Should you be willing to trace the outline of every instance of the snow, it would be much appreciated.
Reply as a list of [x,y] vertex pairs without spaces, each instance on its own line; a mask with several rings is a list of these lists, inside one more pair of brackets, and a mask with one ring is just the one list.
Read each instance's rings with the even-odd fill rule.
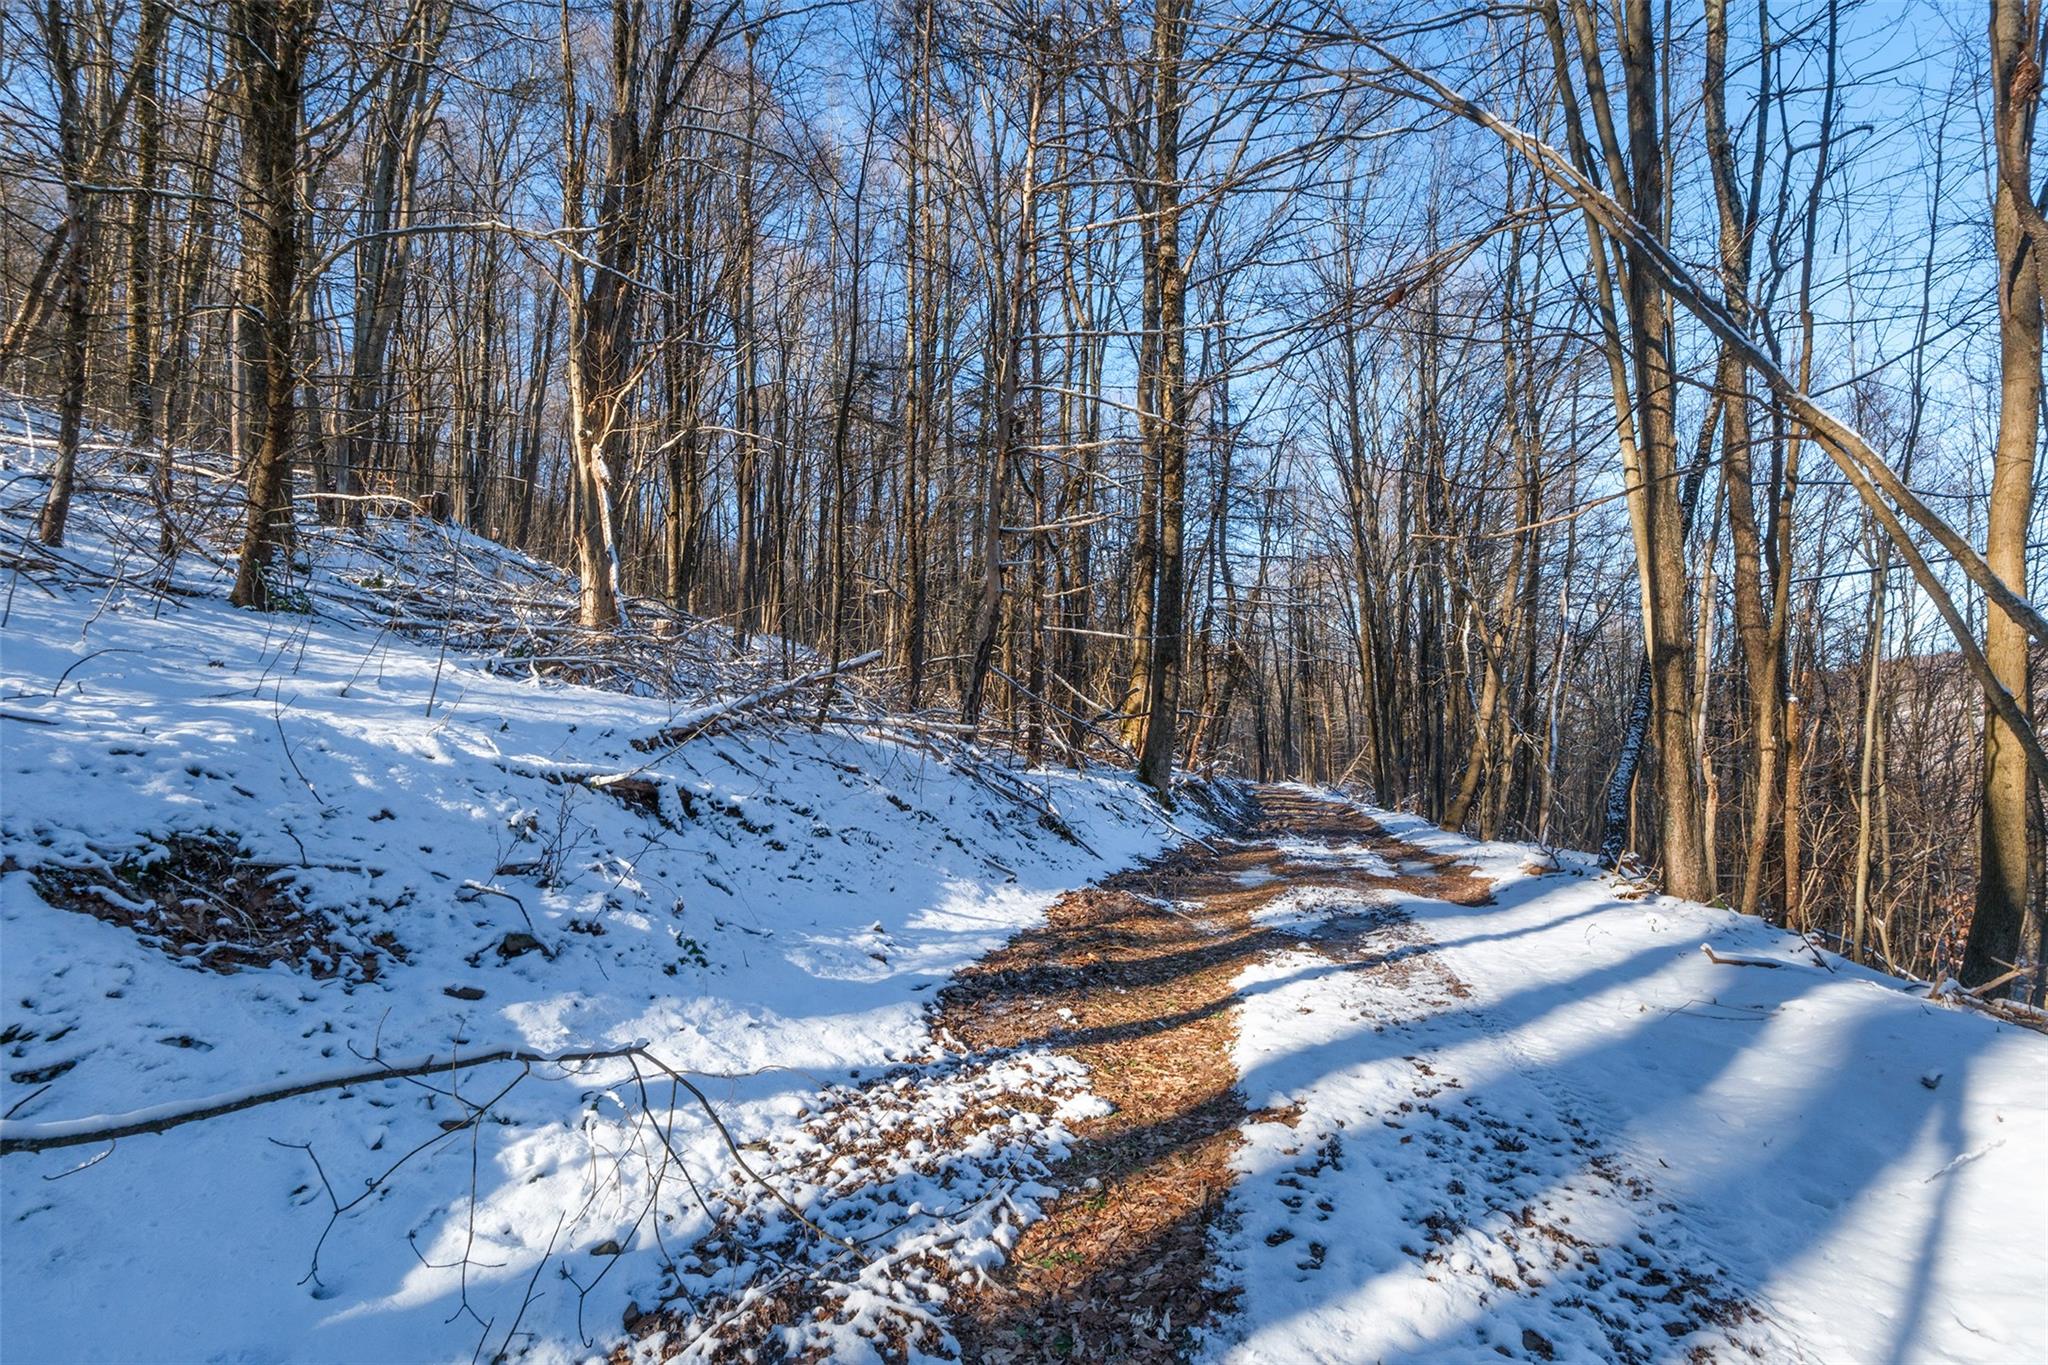
[[1250,912],[1254,922],[1296,936],[1309,937],[1334,919],[1367,911],[1386,902],[1381,895],[1344,888],[1301,886],[1287,889]]
[[[1236,1058],[1253,1111],[1298,1106],[1298,1117],[1248,1122],[1226,1229],[1216,1235],[1223,1282],[1241,1286],[1240,1313],[1210,1331],[1207,1355],[1237,1361],[1683,1360],[1697,1347],[1718,1358],[2007,1362],[2043,1358],[2048,1332],[2048,1039],[1979,1015],[1929,1004],[1897,982],[1813,950],[1752,918],[1621,887],[1586,859],[1448,835],[1411,817],[1371,812],[1409,844],[1466,861],[1493,882],[1495,904],[1475,908],[1391,892],[1357,962],[1337,962],[1306,947],[1279,950],[1243,974]],[[1710,962],[1700,945],[1721,956],[1782,964],[1776,971]]]
[[[1161,848],[1172,836],[1136,783],[1107,772],[975,770],[960,749],[852,725],[749,727],[643,753],[631,743],[718,708],[690,679],[758,681],[763,661],[705,660],[702,639],[679,640],[645,696],[564,684],[391,627],[398,609],[361,586],[360,545],[380,546],[376,560],[454,553],[522,592],[560,584],[553,571],[448,527],[377,521],[362,542],[308,533],[308,612],[261,615],[228,609],[224,558],[188,553],[163,593],[142,572],[155,536],[140,479],[102,456],[86,474],[63,571],[11,574],[1,640],[0,1105],[6,1138],[50,1136],[108,1115],[150,1114],[375,1065],[514,1049],[542,1053],[635,1046],[696,1083],[766,1183],[834,1235],[875,1239],[838,1267],[849,1306],[820,1338],[833,1354],[853,1353],[886,1312],[928,1312],[937,1289],[889,1284],[884,1263],[923,1253],[986,1264],[1036,1212],[1072,1123],[1092,1110],[1079,1068],[1047,1053],[960,1059],[930,1037],[926,1006],[951,974],[1041,917],[1058,894]],[[2,1158],[5,1359],[418,1360],[578,1360],[610,1350],[629,1307],[711,1290],[686,1251],[725,1225],[755,1227],[765,1247],[799,1226],[739,1166],[704,1109],[643,1058],[471,1067],[308,1095],[113,1143]],[[300,962],[218,973],[178,941],[49,903],[64,878],[131,912],[178,837],[239,851],[237,878],[301,905],[315,928]],[[0,526],[18,541],[41,500],[46,443],[0,444]],[[856,1141],[879,1114],[926,1145],[853,1174],[816,1169],[817,1150]],[[945,1117],[1023,1089],[1059,1100],[1052,1112],[938,1142]],[[850,1088],[897,1070],[920,1079],[894,1108],[846,1104]],[[184,904],[236,939],[234,893],[196,885]],[[613,774],[657,784],[652,810],[601,790]],[[728,1288],[764,1271],[744,1258],[718,1268]],[[808,1230],[802,1257],[840,1250]]]
[[[62,558],[25,551],[0,610],[0,1140],[46,1139],[432,1058],[445,1063],[115,1141],[0,1157],[0,1359],[358,1360],[601,1359],[628,1333],[635,1359],[712,1357],[724,1332],[792,1354],[874,1359],[882,1338],[943,1352],[949,1284],[997,1264],[1055,1194],[1075,1124],[1106,1112],[1079,1063],[1048,1048],[972,1055],[935,1029],[929,1005],[952,975],[1042,916],[1056,896],[1186,838],[1126,776],[1003,767],[893,722],[755,725],[644,745],[818,661],[778,640],[735,651],[727,634],[688,620],[601,660],[527,624],[568,601],[561,572],[452,527],[377,520],[360,537],[306,527],[294,580],[305,610],[262,617],[224,606],[234,487],[181,474],[194,544],[159,588],[143,477],[95,450]],[[1643,894],[1577,856],[1450,836],[1410,817],[1372,812],[1422,856],[1293,838],[1240,878],[1279,945],[1239,976],[1235,1057],[1250,1119],[1214,1250],[1238,1313],[1204,1329],[1203,1354],[1240,1362],[1761,1359],[2007,1362],[2048,1356],[2048,1039],[1946,1004],[1729,911]],[[42,418],[0,427],[0,539],[21,548],[45,485]],[[1442,855],[1475,867],[1495,896],[1477,908],[1412,894]],[[629,686],[605,691],[546,675],[599,664]],[[488,623],[447,613],[456,597],[497,605]],[[457,1064],[499,1050],[553,1060]],[[772,1311],[801,1284],[806,1312]]]

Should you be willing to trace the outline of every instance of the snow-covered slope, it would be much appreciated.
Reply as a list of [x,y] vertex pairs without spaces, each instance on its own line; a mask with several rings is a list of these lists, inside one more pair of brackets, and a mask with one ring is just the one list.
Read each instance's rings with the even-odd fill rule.
[[[188,553],[168,594],[137,570],[154,538],[139,480],[103,460],[88,477],[125,493],[85,499],[64,555],[12,576],[0,639],[1,845],[0,1137],[50,1136],[70,1123],[417,1059],[630,1047],[692,1079],[779,1193],[839,1235],[923,1236],[896,1223],[922,1174],[884,1161],[856,1182],[910,1181],[848,1203],[848,1185],[779,1170],[806,1153],[798,1116],[831,1103],[826,1088],[933,1052],[923,1005],[952,972],[1035,919],[1058,892],[1158,848],[1172,835],[1136,786],[1118,775],[1015,771],[889,728],[773,726],[641,747],[702,698],[641,696],[504,675],[457,650],[317,611],[262,616],[226,608],[220,567]],[[684,1255],[714,1224],[764,1201],[702,1106],[639,1058],[575,1064],[499,1063],[326,1091],[121,1141],[0,1158],[5,1250],[0,1355],[8,1359],[406,1360],[581,1357],[617,1342],[629,1305],[712,1303],[749,1269]],[[1070,1063],[1028,1056],[933,1081],[937,1117],[1018,1084],[1066,1098],[1066,1110],[1025,1113],[1000,1140],[946,1160],[1005,1175],[1012,1198],[951,1230],[949,1255],[983,1256],[1013,1235],[1081,1093]],[[13,449],[0,502],[17,545],[42,494],[38,461]],[[330,556],[307,579],[343,591],[351,566]],[[390,546],[460,532],[383,525]]]
[[[577,637],[560,572],[448,526],[379,520],[362,535],[306,527],[292,576],[303,610],[262,617],[223,605],[235,489],[187,469],[186,548],[165,576],[146,481],[112,448],[94,451],[69,543],[52,553],[28,542],[47,449],[30,414],[0,436],[0,900],[0,1145],[35,1144],[339,1076],[398,1071],[113,1141],[0,1154],[0,1360],[434,1361],[704,1358],[732,1345],[856,1360],[889,1346],[942,1351],[951,1288],[1003,1257],[1052,1192],[1054,1164],[1106,1109],[1059,1040],[969,1052],[926,1009],[944,983],[1076,887],[1183,837],[1119,774],[1021,770],[886,716],[701,727],[716,702],[814,660],[678,617],[618,640]],[[1574,856],[1456,838],[1402,815],[1371,813],[1403,842],[1274,833],[1263,862],[1218,884],[1258,896],[1234,1013],[1245,1122],[1213,1277],[1240,1311],[1207,1327],[1205,1349],[1236,1361],[2048,1360],[2048,1038],[1936,1002],[1732,912],[1646,895]]]
[[[1246,1125],[1231,1229],[1219,1239],[1225,1281],[1244,1285],[1240,1313],[1212,1338],[1213,1353],[1237,1361],[1683,1360],[1688,1358],[2003,1364],[2048,1359],[2048,1037],[1926,999],[1750,918],[1617,885],[1585,859],[1452,836],[1406,816],[1372,813],[1412,847],[1456,857],[1491,881],[1495,903],[1475,906],[1385,891],[1387,914],[1354,961],[1336,962],[1310,945],[1273,953],[1241,976],[1238,1059],[1248,1106],[1282,1114]],[[1314,933],[1316,897],[1290,896],[1288,932]],[[1359,897],[1322,894],[1322,915],[1357,917]],[[1368,852],[1358,868],[1369,879],[1389,870]]]

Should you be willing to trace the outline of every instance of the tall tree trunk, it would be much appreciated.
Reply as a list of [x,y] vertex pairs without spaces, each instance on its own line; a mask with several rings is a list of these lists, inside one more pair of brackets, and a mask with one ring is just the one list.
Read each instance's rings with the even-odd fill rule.
[[907,99],[904,238],[905,334],[904,471],[899,501],[899,540],[903,585],[898,633],[905,675],[905,701],[913,712],[923,705],[926,672],[928,560],[925,511],[936,420],[937,247],[931,202],[935,190],[926,180],[931,154],[931,76],[936,0],[919,0],[915,63],[905,85]]
[[278,604],[269,572],[278,553],[289,546],[291,527],[291,473],[296,421],[295,324],[303,218],[298,205],[299,152],[304,103],[304,72],[315,21],[314,0],[236,0],[230,11],[233,51],[241,85],[248,205],[244,220],[244,279],[256,289],[256,315],[246,350],[261,362],[262,424],[248,478],[248,518],[231,602],[266,611]]
[[[1992,0],[1990,30],[1996,170],[1993,223],[1997,255],[2001,359],[2001,405],[1984,556],[1991,571],[2023,597],[2026,590],[2026,539],[2033,499],[2043,381],[2043,282],[2048,235],[2032,186],[2032,136],[2041,101],[2044,36],[2040,0]],[[1967,987],[1989,981],[2021,961],[2030,881],[2029,827],[2030,777],[2020,735],[1988,707],[1984,723],[1977,895],[1960,978]],[[2002,611],[1988,610],[1985,656],[1992,673],[2030,720],[2028,641],[2024,627]]]
[[[667,319],[665,396],[668,405],[667,458],[668,503],[664,523],[665,596],[674,611],[693,611],[701,573],[701,533],[704,514],[704,476],[700,432],[701,345],[703,337],[697,285],[697,217],[694,201],[680,205],[679,261],[663,263],[668,295],[663,307]],[[680,277],[673,273],[679,263]]]
[[45,45],[58,96],[59,153],[70,233],[70,250],[64,258],[58,449],[52,469],[50,488],[39,519],[38,537],[45,545],[62,546],[75,483],[86,386],[89,313],[88,270],[95,229],[93,196],[86,182],[86,117],[80,87],[80,61],[72,17],[61,0],[49,0],[41,18]]
[[[1749,814],[1738,903],[1745,914],[1757,913],[1762,890],[1764,861],[1777,802],[1780,726],[1784,711],[1782,672],[1773,649],[1762,577],[1762,553],[1755,504],[1747,365],[1733,347],[1722,346],[1715,384],[1722,407],[1722,477],[1728,503],[1732,566],[1731,587],[1736,639],[1744,661],[1750,725]],[[1739,323],[1748,325],[1752,232],[1761,177],[1764,129],[1760,125],[1747,188],[1739,181],[1726,105],[1726,54],[1728,38],[1726,0],[1707,0],[1705,123],[1719,222],[1719,255],[1724,305]],[[1767,97],[1758,98],[1758,118],[1765,121],[1771,106]],[[1759,61],[1766,78],[1770,68],[1767,58]]]
[[322,519],[359,526],[365,511],[360,501],[375,434],[377,398],[387,385],[386,357],[406,287],[409,246],[403,232],[410,218],[420,147],[436,101],[430,97],[428,79],[454,6],[423,0],[410,13],[408,51],[392,68],[388,90],[374,116],[374,150],[360,228],[362,241],[356,252],[352,305],[350,363],[333,489],[338,498],[322,503]]
[[[826,553],[820,555],[820,569],[830,563],[825,586],[827,653],[833,669],[844,659],[854,597],[853,512],[849,505],[854,495],[849,441],[853,406],[860,376],[860,331],[862,323],[862,282],[865,259],[863,227],[867,180],[872,152],[872,123],[867,144],[863,147],[853,195],[849,242],[848,290],[842,375],[835,406],[831,452],[831,503],[830,532]],[[821,725],[836,694],[836,679],[829,679],[822,690],[818,717]]]
[[[1669,343],[1668,301],[1637,246],[1631,243],[1625,291],[1636,392],[1640,459],[1639,540],[1646,559],[1643,575],[1645,630],[1652,687],[1652,731],[1657,752],[1658,830],[1664,885],[1673,896],[1704,900],[1714,893],[1706,865],[1698,760],[1691,721],[1691,596],[1686,557],[1685,517],[1679,499],[1675,422],[1676,383]],[[1664,164],[1658,116],[1660,104],[1651,0],[1625,0],[1620,36],[1625,80],[1632,204],[1652,235],[1663,238]]]
[[1147,521],[1157,536],[1149,631],[1141,632],[1140,648],[1147,652],[1140,706],[1146,720],[1136,768],[1138,777],[1165,799],[1169,797],[1175,753],[1182,658],[1185,494],[1189,415],[1186,379],[1186,267],[1181,252],[1181,68],[1186,46],[1185,0],[1156,0],[1153,19],[1152,84],[1153,141],[1151,171],[1152,223],[1150,238],[1156,328],[1148,464],[1156,479],[1156,507],[1148,510]]
[[996,336],[994,418],[981,533],[980,585],[968,645],[969,660],[960,715],[964,724],[978,724],[1002,615],[1003,579],[1003,514],[1015,464],[1026,320],[1036,312],[1027,305],[1036,290],[1036,207],[1040,124],[1046,92],[1044,53],[1035,49],[1031,57],[1034,72],[1024,132],[1025,144],[1020,174],[1018,221],[1013,240],[1014,254],[1003,290],[1001,332]]
[[743,642],[745,635],[772,628],[763,589],[761,510],[765,501],[760,484],[761,397],[758,374],[759,329],[757,315],[756,254],[758,231],[754,208],[757,188],[754,156],[759,120],[754,30],[745,37],[746,64],[741,78],[745,89],[745,133],[739,149],[738,238],[734,273],[735,395],[736,606],[737,634]]
[[156,245],[153,239],[155,188],[158,177],[163,117],[159,91],[158,51],[170,8],[163,0],[143,0],[138,37],[137,96],[134,106],[136,133],[135,183],[132,187],[128,228],[128,381],[131,437],[137,446],[148,446],[157,436],[157,400],[155,384]]

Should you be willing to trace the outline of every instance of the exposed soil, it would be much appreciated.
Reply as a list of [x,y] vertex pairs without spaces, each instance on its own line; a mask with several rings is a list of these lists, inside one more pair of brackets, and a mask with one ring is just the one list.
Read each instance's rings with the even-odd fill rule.
[[[1060,1191],[1039,1219],[1007,1219],[1024,1232],[997,1269],[964,1271],[941,1255],[914,1255],[892,1272],[933,1286],[968,1361],[1172,1360],[1189,1347],[1191,1328],[1229,1303],[1210,1286],[1210,1223],[1222,1209],[1245,1107],[1236,1086],[1232,981],[1247,964],[1284,945],[1350,958],[1378,914],[1339,916],[1308,939],[1254,923],[1252,911],[1302,885],[1406,892],[1479,903],[1487,885],[1450,862],[1398,843],[1356,811],[1278,790],[1236,814],[1235,837],[1188,844],[1146,866],[1060,899],[1042,928],[1019,936],[957,979],[937,1000],[931,1030],[945,1052],[928,1063],[827,1092],[800,1124],[754,1157],[779,1185],[820,1187],[851,1207],[891,1204],[893,1183],[908,1169],[981,1188],[1033,1178],[1033,1157],[1000,1155],[1021,1122],[1047,1121],[1061,1096],[1085,1090],[1115,1107],[1105,1118],[1074,1120],[1072,1154],[1045,1176]],[[854,1326],[886,1360],[943,1350],[926,1294],[847,1293],[861,1260],[788,1219],[744,1181],[713,1197],[715,1226],[678,1258],[680,1271],[702,1284],[723,1264],[742,1272],[708,1295],[673,1288],[650,1313],[629,1312],[626,1331],[655,1360],[683,1353],[715,1361],[824,1360],[822,1325]],[[1370,843],[1402,873],[1372,878],[1311,853],[1313,842]],[[1056,1054],[1081,1063],[1058,1075],[1004,1075],[1012,1060]],[[1373,965],[1404,975],[1416,967],[1389,957]]]
[[121,925],[178,962],[223,973],[281,963],[320,978],[342,976],[351,980],[375,980],[381,968],[380,952],[401,959],[404,952],[387,930],[373,937],[374,950],[343,945],[333,922],[302,905],[276,865],[254,861],[230,835],[212,833],[171,835],[151,852],[92,867],[45,865],[33,871],[36,892],[49,904]]
[[[1277,948],[1303,946],[1304,939],[1254,923],[1252,912],[1289,889],[1311,886],[1388,890],[1476,904],[1489,898],[1485,882],[1454,862],[1401,844],[1360,812],[1283,791],[1262,792],[1258,813],[1234,840],[1188,845],[1153,863],[1058,901],[1043,928],[1020,936],[960,979],[941,999],[939,1026],[971,1052],[1043,1044],[1081,1060],[1093,1088],[1116,1112],[1076,1125],[1082,1142],[1057,1175],[1065,1194],[1026,1233],[1004,1267],[955,1296],[952,1325],[970,1361],[1169,1360],[1188,1349],[1190,1329],[1230,1303],[1210,1285],[1209,1228],[1231,1183],[1229,1160],[1247,1115],[1232,1058],[1234,977],[1249,964]],[[1274,842],[1280,839],[1368,843],[1399,870],[1395,877],[1369,877],[1327,862],[1296,860]],[[1340,920],[1306,944],[1337,959],[1354,956],[1357,938]],[[1404,961],[1379,963],[1384,970],[1406,971]]]

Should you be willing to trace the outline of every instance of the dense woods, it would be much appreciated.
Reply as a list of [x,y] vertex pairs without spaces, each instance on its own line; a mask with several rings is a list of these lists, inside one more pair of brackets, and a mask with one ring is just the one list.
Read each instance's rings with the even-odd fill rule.
[[40,539],[61,546],[80,445],[116,441],[156,471],[162,558],[188,552],[189,457],[230,460],[250,492],[235,602],[291,608],[293,509],[343,527],[386,516],[445,517],[575,569],[585,630],[651,633],[689,612],[813,667],[880,649],[897,705],[1042,762],[1126,762],[1163,795],[1191,768],[1341,785],[1481,835],[1605,849],[1679,894],[1759,912],[1881,966],[1987,985],[2042,957],[2044,694],[2043,283],[2048,177],[2032,154],[2047,34],[2041,0],[1997,0],[1916,14],[1843,0],[1748,5],[1542,0],[1514,9],[1286,0],[483,3],[469,0],[39,0],[0,18],[0,384],[61,419]]

